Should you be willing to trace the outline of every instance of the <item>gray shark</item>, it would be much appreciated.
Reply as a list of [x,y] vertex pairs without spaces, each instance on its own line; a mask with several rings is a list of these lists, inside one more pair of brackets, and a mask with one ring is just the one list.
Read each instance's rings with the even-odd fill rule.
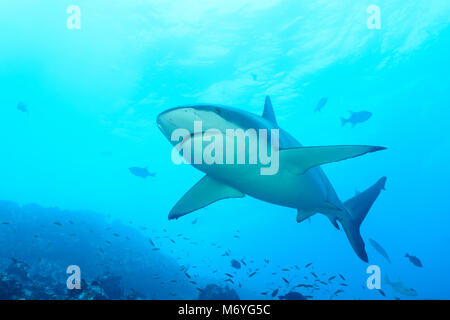
[[[207,174],[185,194],[172,209],[169,214],[169,219],[177,219],[189,213],[209,205],[219,200],[230,198],[240,198],[246,195],[274,204],[295,209],[297,210],[297,222],[302,222],[317,213],[326,215],[334,226],[339,229],[338,221],[341,224],[356,254],[364,261],[369,262],[363,239],[360,234],[360,226],[385,184],[386,178],[382,178],[370,188],[345,202],[341,202],[327,177],[319,166],[325,164],[355,157],[385,149],[385,147],[357,145],[304,147],[289,134],[278,126],[270,98],[266,97],[263,115],[261,116],[235,108],[216,105],[198,105],[178,107],[167,110],[157,116],[157,125],[172,145],[176,146],[181,141],[173,141],[172,133],[179,128],[185,128],[194,139],[194,122],[202,121],[204,131],[215,129],[223,135],[227,129],[255,130],[264,129],[270,130],[277,129],[279,136],[278,148],[279,156],[279,170],[274,175],[262,175],[260,170],[263,165],[260,161],[255,164],[222,164],[190,163],[196,168]],[[267,144],[270,145],[272,140],[267,136]],[[188,139],[190,137],[184,137],[182,142]]]
[[414,296],[418,296],[418,294],[416,290],[403,284],[403,283],[400,279],[396,282],[391,282],[388,276],[386,274],[384,281],[385,284],[391,286],[394,292],[394,293],[398,293],[403,295],[412,297]]

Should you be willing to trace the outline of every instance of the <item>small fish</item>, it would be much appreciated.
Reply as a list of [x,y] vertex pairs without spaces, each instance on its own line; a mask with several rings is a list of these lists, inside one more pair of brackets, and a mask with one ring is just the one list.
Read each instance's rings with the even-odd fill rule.
[[230,283],[234,284],[233,280],[228,278],[223,281],[228,282],[232,282]]
[[380,289],[378,289],[379,293],[383,296],[385,297],[387,295]]
[[313,275],[315,278],[319,278],[318,277],[314,272],[310,272],[312,276]]
[[318,103],[318,104],[315,109],[315,112],[320,112],[322,109],[326,104],[328,100],[326,97],[322,98]]
[[331,281],[337,277],[335,276],[333,276],[329,278],[328,281]]
[[409,259],[412,264],[418,267],[423,267],[422,263],[421,262],[416,256],[410,256],[408,253],[404,256]]
[[285,269],[281,269],[281,270],[286,272],[291,270],[287,268],[283,268]]
[[338,289],[340,290],[335,291],[334,294],[335,295],[336,295],[343,292],[343,290],[342,290]]
[[369,239],[369,241],[373,248],[381,255],[390,263],[391,263],[391,261],[387,253],[379,243],[372,239]]
[[271,296],[274,297],[278,294],[279,289],[276,289],[272,292]]
[[231,278],[233,278],[233,275],[229,274],[230,273],[225,273],[225,275]]
[[56,221],[55,220],[54,224],[59,226],[63,226],[62,225],[60,222]]
[[340,278],[345,281],[346,281],[345,277],[343,275],[339,274]]
[[198,220],[196,219],[195,219],[190,223],[192,224],[196,224]]
[[245,259],[241,259],[241,263],[245,266],[247,266],[247,265],[244,260]]
[[232,261],[231,259],[231,266],[236,269],[240,269],[241,268],[241,264],[237,260],[233,259]]
[[289,284],[289,282],[286,278],[282,277],[282,278],[284,281],[285,282],[288,284]]
[[309,263],[305,265],[305,268],[307,268],[313,264],[311,263]]
[[130,167],[129,170],[132,174],[138,177],[144,178],[144,179],[150,176],[153,177],[157,176],[156,175],[155,173],[150,173],[147,168],[134,167]]
[[20,111],[28,114],[28,109],[26,105],[24,104],[26,103],[20,102],[17,105],[17,109]]
[[352,124],[352,128],[353,128],[357,125],[356,124],[365,122],[371,118],[372,114],[371,112],[365,111],[355,112],[349,111],[351,114],[349,118],[348,119],[342,118],[341,117],[341,122],[342,126],[346,126],[344,125],[348,122]]
[[253,277],[256,273],[257,272],[254,272],[250,274],[249,277],[249,278]]
[[120,237],[120,234],[116,233],[114,233],[113,236],[118,237]]
[[155,245],[151,238],[149,238],[149,241],[152,246],[156,246]]
[[191,276],[187,273],[185,272],[186,277],[190,279],[191,279]]

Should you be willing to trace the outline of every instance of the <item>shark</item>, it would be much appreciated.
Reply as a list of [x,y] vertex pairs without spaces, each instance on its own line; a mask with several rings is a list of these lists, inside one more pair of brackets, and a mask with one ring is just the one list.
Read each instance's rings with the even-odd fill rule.
[[[260,169],[265,165],[259,161],[253,164],[247,163],[189,163],[205,174],[173,207],[169,213],[169,220],[176,219],[221,200],[249,196],[273,204],[297,210],[296,221],[300,223],[316,214],[324,214],[336,229],[343,229],[354,251],[361,260],[368,262],[368,257],[360,231],[361,224],[386,183],[386,177],[382,177],[373,185],[345,202],[341,201],[321,166],[330,163],[357,157],[386,149],[385,147],[364,145],[310,146],[304,146],[278,125],[271,99],[267,95],[262,116],[237,108],[211,104],[204,104],[175,107],[162,112],[157,116],[156,123],[160,130],[173,146],[179,145],[181,141],[173,140],[173,133],[180,128],[184,128],[189,134],[182,139],[181,143],[190,139],[195,139],[195,122],[201,121],[203,132],[214,130],[225,136],[227,129],[240,129],[244,131],[255,129],[278,130],[278,145],[273,145],[270,135],[257,137],[266,140],[278,153],[279,169],[275,174],[262,175]],[[247,156],[253,151],[247,148]]]

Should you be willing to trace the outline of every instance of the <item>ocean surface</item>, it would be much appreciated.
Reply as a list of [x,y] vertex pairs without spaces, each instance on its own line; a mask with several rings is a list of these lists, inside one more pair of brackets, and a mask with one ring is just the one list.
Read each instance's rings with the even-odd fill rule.
[[[342,0],[292,1],[270,0],[149,0],[109,1],[102,0],[50,1],[3,0],[0,9],[0,299],[108,298],[113,299],[199,299],[213,288],[234,299],[276,299],[294,290],[309,299],[450,299],[450,195],[450,131],[448,126],[450,113],[450,1],[440,0]],[[278,124],[305,146],[350,145],[371,145],[387,147],[384,151],[321,166],[342,201],[348,200],[386,175],[386,185],[360,227],[369,258],[368,264],[358,258],[342,230],[336,230],[324,215],[318,214],[301,223],[296,223],[296,210],[248,197],[223,200],[173,221],[167,218],[172,207],[204,174],[189,165],[175,165],[171,159],[172,147],[156,125],[157,115],[172,107],[205,103],[230,106],[262,116],[265,97],[271,98]],[[79,265],[83,288],[91,288],[83,294],[66,289],[67,266]],[[367,288],[367,267],[377,265],[381,273],[381,290]],[[370,112],[370,118],[354,125],[341,121],[360,111]],[[368,239],[377,241],[390,257],[390,263],[374,247]],[[151,175],[144,178],[130,171],[131,166],[146,169]],[[418,294],[411,296],[391,284],[398,281]],[[416,264],[406,254],[416,257],[422,266]]]

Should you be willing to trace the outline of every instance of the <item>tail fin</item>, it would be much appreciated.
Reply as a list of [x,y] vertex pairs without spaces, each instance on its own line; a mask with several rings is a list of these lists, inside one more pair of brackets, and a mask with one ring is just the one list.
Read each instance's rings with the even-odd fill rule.
[[341,117],[341,125],[343,126],[349,121],[347,119]]
[[363,261],[368,262],[368,257],[365,249],[365,245],[360,233],[360,226],[374,202],[384,188],[387,177],[383,177],[368,189],[345,202],[344,205],[350,215],[341,221],[344,230],[355,252]]

